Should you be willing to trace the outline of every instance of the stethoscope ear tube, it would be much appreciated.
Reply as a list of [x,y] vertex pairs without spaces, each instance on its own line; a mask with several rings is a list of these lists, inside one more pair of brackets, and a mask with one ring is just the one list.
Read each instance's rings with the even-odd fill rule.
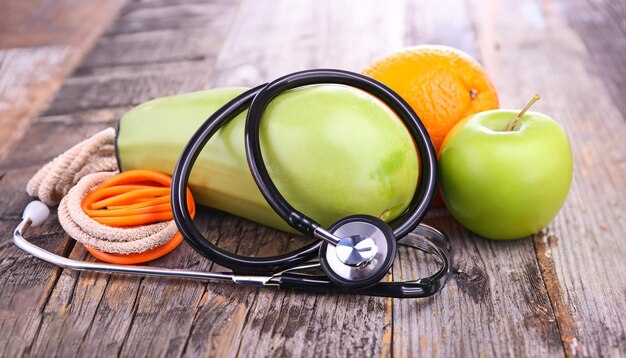
[[[422,297],[438,291],[445,282],[436,277],[401,283],[377,283],[388,271],[396,254],[396,240],[400,240],[417,227],[424,216],[436,191],[436,155],[428,133],[417,115],[402,98],[382,83],[360,74],[339,70],[322,69],[297,72],[245,92],[222,107],[206,120],[192,137],[182,152],[173,174],[171,189],[172,210],[177,226],[187,242],[200,253],[209,259],[232,270],[237,274],[252,274],[248,277],[257,277],[261,273],[274,275],[280,286],[302,286],[305,291],[316,286],[318,291],[346,292],[357,289],[367,290],[367,294],[398,297]],[[387,225],[377,218],[358,219],[360,231],[343,232],[340,237],[324,228],[313,219],[292,207],[280,193],[271,178],[263,160],[259,132],[261,119],[268,104],[281,93],[295,88],[316,84],[337,84],[358,88],[381,100],[400,118],[412,136],[420,157],[421,173],[418,186],[406,210]],[[187,209],[186,195],[182,188],[186,188],[195,160],[210,138],[225,124],[248,107],[245,129],[246,155],[250,171],[260,191],[268,203],[287,223],[307,236],[319,238],[332,245],[332,250],[321,250],[320,255],[327,255],[319,262],[327,276],[314,278],[285,272],[312,259],[320,248],[321,240],[288,253],[269,257],[247,257],[228,252],[207,241],[196,228]],[[447,272],[449,268],[447,254],[433,248],[432,253],[440,257]],[[366,225],[371,219],[382,225]],[[378,228],[371,232],[371,226]]]
[[358,88],[378,98],[391,108],[402,121],[410,132],[418,148],[421,166],[421,176],[419,185],[407,209],[398,217],[389,223],[396,237],[401,238],[413,230],[423,218],[436,192],[436,154],[428,133],[417,115],[406,101],[387,86],[371,78],[353,72],[331,69],[317,69],[293,73],[280,78],[268,84],[256,94],[249,108],[246,120],[245,134],[246,154],[250,170],[257,185],[268,203],[287,223],[307,236],[313,237],[314,232],[320,225],[316,222],[291,206],[279,191],[273,182],[266,167],[262,156],[259,131],[263,113],[270,102],[283,92],[299,87],[316,84],[339,84]]
[[320,83],[334,83],[357,87],[379,98],[393,109],[406,125],[414,139],[419,151],[422,172],[419,187],[405,212],[390,223],[396,238],[402,237],[415,228],[424,216],[436,190],[436,155],[427,132],[417,116],[403,99],[386,86],[368,77],[347,71],[322,69],[299,72],[285,76],[271,83],[258,86],[238,96],[219,109],[204,122],[185,146],[174,170],[171,188],[172,212],[178,227],[185,240],[197,251],[212,261],[241,273],[271,273],[281,271],[310,259],[316,255],[321,243],[316,242],[286,254],[268,257],[248,257],[228,252],[207,241],[195,226],[188,211],[185,191],[181,189],[187,187],[190,174],[196,159],[210,138],[226,123],[250,106],[246,122],[246,153],[252,174],[266,200],[282,217],[294,227],[307,235],[311,236],[319,224],[291,207],[277,190],[270,178],[262,159],[258,129],[263,111],[268,102],[283,91],[305,85]]
[[193,135],[183,150],[174,170],[171,187],[171,196],[172,212],[177,225],[186,242],[198,252],[210,260],[229,268],[238,273],[273,273],[284,270],[315,257],[319,249],[320,243],[315,242],[286,254],[267,257],[248,257],[229,252],[220,248],[207,240],[194,225],[193,220],[187,209],[187,197],[183,188],[187,188],[188,181],[194,164],[201,151],[212,136],[224,125],[247,108],[254,97],[265,85],[260,85],[241,94],[220,108],[205,121]]

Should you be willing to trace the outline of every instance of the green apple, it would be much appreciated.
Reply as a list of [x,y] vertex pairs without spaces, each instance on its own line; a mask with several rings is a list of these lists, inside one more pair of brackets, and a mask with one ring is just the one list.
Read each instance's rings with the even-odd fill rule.
[[453,216],[468,229],[484,237],[494,239],[513,239],[528,236],[544,228],[556,215],[565,202],[571,182],[573,167],[571,149],[566,134],[557,122],[542,113],[527,112],[521,116],[512,129],[507,129],[520,111],[509,110],[492,110],[479,113],[462,120],[449,132],[440,151],[440,187],[445,204]]

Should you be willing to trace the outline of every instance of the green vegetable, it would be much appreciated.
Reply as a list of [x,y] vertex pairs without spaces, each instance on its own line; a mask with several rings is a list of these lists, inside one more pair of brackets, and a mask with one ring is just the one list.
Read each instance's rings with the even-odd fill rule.
[[[284,197],[297,209],[310,216],[323,225],[329,225],[345,216],[355,214],[369,214],[389,221],[404,211],[410,202],[416,188],[419,174],[419,164],[415,144],[401,121],[386,105],[365,92],[346,86],[325,84],[299,88],[282,94],[271,103],[264,114],[261,129],[262,152],[270,174]],[[206,118],[228,101],[246,90],[242,88],[223,88],[151,100],[138,106],[121,117],[116,147],[122,170],[139,169],[152,169],[171,174],[184,146],[195,131]],[[209,142],[199,157],[190,178],[190,187],[198,203],[234,214],[282,230],[295,232],[276,215],[259,192],[248,169],[244,147],[245,111],[221,129]]]

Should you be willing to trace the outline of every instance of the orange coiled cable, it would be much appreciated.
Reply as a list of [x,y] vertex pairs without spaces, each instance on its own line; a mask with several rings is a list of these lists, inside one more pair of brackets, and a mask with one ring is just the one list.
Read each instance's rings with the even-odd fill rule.
[[[150,224],[173,219],[170,201],[170,192],[171,178],[167,175],[153,170],[130,170],[116,175],[103,182],[84,197],[81,203],[81,208],[90,218],[104,225],[115,227],[130,227]],[[175,249],[183,240],[182,235],[178,231],[170,240],[163,245],[141,253],[121,254],[107,253],[91,247],[85,246],[88,251],[95,257],[103,261],[116,264],[135,264],[150,261],[163,256]],[[195,217],[196,209],[192,194],[187,187],[187,195],[188,209],[191,216]]]

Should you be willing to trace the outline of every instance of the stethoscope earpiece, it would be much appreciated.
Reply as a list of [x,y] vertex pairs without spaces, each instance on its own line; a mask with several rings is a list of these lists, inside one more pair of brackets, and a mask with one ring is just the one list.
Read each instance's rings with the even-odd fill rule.
[[[367,287],[376,284],[389,272],[397,251],[397,243],[393,232],[389,226],[381,220],[372,216],[364,215],[354,215],[342,219],[330,227],[329,231],[335,235],[342,238],[337,246],[324,242],[320,248],[319,258],[322,270],[335,284],[348,288],[358,289]],[[349,245],[342,245],[343,240],[348,241]]]

